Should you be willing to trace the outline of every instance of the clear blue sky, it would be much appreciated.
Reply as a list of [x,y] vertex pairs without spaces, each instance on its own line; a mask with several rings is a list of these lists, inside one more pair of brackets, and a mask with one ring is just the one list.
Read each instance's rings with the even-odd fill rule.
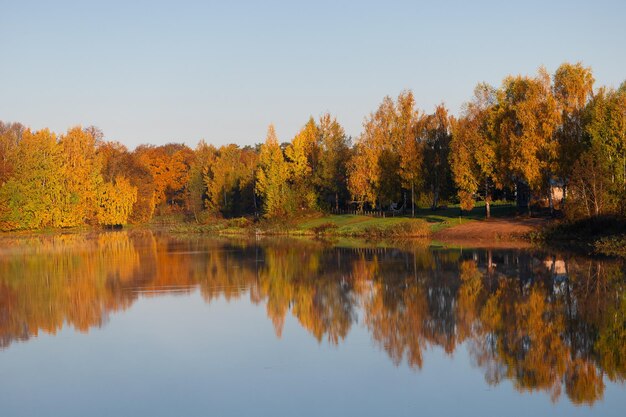
[[74,125],[97,125],[109,140],[117,140],[132,148],[140,143],[184,142],[194,147],[200,137],[214,144],[230,143],[248,144],[263,141],[268,123],[273,122],[282,141],[288,141],[309,118],[328,111],[337,116],[349,135],[358,136],[365,115],[374,110],[385,95],[396,96],[403,88],[413,89],[419,107],[428,111],[442,101],[456,114],[480,80],[496,85],[508,74],[533,74],[541,64],[552,73],[562,61],[580,61],[593,68],[597,85],[618,86],[626,77],[626,1],[363,1],[251,2],[57,1],[0,0],[0,120],[21,122],[35,129],[49,127],[59,133]]

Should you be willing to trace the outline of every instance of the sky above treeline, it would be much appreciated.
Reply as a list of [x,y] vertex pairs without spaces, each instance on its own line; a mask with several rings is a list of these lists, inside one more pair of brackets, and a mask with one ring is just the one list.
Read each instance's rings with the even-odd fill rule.
[[263,142],[269,122],[275,124],[280,141],[289,141],[310,117],[330,111],[353,138],[359,135],[364,117],[375,110],[385,95],[397,96],[404,88],[413,90],[419,108],[430,111],[442,101],[457,115],[479,81],[499,86],[508,74],[534,75],[541,64],[551,73],[563,62],[582,62],[593,69],[597,85],[617,86],[626,79],[626,2],[622,1],[325,1],[62,1],[0,0],[0,121],[18,121],[37,130],[46,126],[59,133],[74,125],[95,125],[102,129],[106,139],[119,141],[131,148],[143,143],[183,142],[194,147],[200,138],[217,145],[232,143],[243,145]]

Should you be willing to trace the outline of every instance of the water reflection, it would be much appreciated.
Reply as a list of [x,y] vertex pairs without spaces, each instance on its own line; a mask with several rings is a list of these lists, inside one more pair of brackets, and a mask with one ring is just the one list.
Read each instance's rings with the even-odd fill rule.
[[176,238],[144,231],[82,235],[41,236],[29,238],[3,239],[0,243],[0,346],[5,348],[17,341],[25,341],[43,332],[54,334],[66,324],[86,333],[90,328],[105,325],[111,313],[129,308],[138,297],[157,296],[161,293],[200,291],[207,303],[220,296],[228,300],[248,297],[252,303],[264,305],[277,335],[281,337],[286,316],[290,313],[318,342],[341,343],[354,325],[364,323],[374,342],[398,365],[405,363],[418,371],[423,365],[425,348],[440,347],[452,356],[460,344],[467,345],[475,366],[481,368],[489,385],[510,379],[519,391],[546,391],[555,402],[564,392],[574,404],[591,404],[602,398],[606,381],[623,382],[626,375],[626,306],[624,265],[622,261],[593,259],[556,253],[543,253],[512,250],[432,250],[422,246],[399,249],[369,248],[340,248],[314,241],[268,240],[239,242],[202,238]]

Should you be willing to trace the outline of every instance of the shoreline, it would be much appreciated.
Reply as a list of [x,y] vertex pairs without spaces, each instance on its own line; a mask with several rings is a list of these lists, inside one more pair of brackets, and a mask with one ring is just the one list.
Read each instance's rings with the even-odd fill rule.
[[[496,217],[489,219],[465,218],[446,218],[434,220],[425,216],[416,218],[404,217],[372,217],[356,215],[320,215],[287,220],[282,222],[264,220],[256,223],[246,218],[218,219],[206,224],[191,223],[180,219],[127,226],[119,229],[109,229],[98,227],[89,227],[16,231],[0,233],[0,240],[83,234],[97,234],[114,231],[136,232],[147,231],[183,236],[204,236],[218,238],[242,239],[277,238],[296,238],[316,240],[334,244],[340,241],[349,245],[358,242],[368,245],[404,247],[411,246],[429,247],[492,249],[527,249],[551,247],[570,250],[594,256],[626,257],[626,238],[617,231],[615,235],[599,239],[583,230],[575,233],[577,240],[571,240],[572,226],[546,217],[529,218],[524,216]],[[570,235],[561,235],[561,229],[570,230]]]

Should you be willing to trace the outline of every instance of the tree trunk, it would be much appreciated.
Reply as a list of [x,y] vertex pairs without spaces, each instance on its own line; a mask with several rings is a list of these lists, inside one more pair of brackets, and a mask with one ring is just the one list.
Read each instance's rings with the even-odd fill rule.
[[548,196],[550,212],[551,216],[554,216],[554,203],[552,193],[552,187],[549,183],[548,186]]
[[338,192],[335,192],[335,208],[338,213],[339,208],[338,201]]
[[415,209],[414,204],[415,206],[414,195],[414,185],[412,182],[411,187],[412,187],[411,189],[412,195],[411,199],[412,203],[412,217],[415,217]]
[[487,219],[491,218],[490,217],[490,205],[491,197],[489,193],[489,188],[488,179],[485,179],[485,214]]
[[405,213],[406,211],[406,200],[407,194],[405,190],[404,192],[404,199],[402,213]]
[[433,201],[431,209],[434,210],[436,210],[438,206],[439,196],[439,191],[438,187],[435,187],[433,191]]

